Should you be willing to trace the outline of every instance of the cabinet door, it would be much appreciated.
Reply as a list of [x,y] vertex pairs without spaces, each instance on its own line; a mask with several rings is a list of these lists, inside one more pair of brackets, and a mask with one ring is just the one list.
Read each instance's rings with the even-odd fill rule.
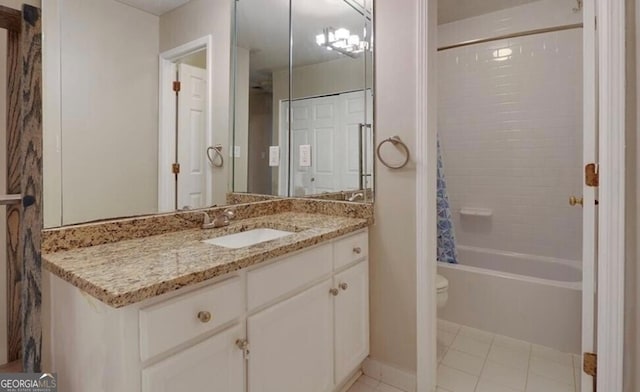
[[335,298],[335,382],[340,383],[359,366],[369,353],[369,306],[368,263],[366,260],[336,275],[334,285],[339,288],[339,293]]
[[294,297],[273,306],[248,318],[247,324],[250,353],[248,364],[248,392],[324,392],[333,390],[333,325],[332,298],[330,291],[332,281],[328,280]]
[[243,338],[244,334],[240,325],[238,325],[218,334],[195,346],[168,358],[143,370],[142,375],[142,392],[149,392],[217,391],[234,392],[244,392],[244,354],[235,344],[236,340]]

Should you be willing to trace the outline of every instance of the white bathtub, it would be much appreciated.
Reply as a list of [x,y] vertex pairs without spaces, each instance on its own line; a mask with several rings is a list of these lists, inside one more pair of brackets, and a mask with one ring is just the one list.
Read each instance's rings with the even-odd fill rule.
[[459,246],[459,264],[438,263],[438,272],[449,280],[448,301],[445,307],[439,310],[438,317],[450,321],[499,334],[554,348],[564,352],[579,353],[581,340],[581,270],[579,262],[462,246]]

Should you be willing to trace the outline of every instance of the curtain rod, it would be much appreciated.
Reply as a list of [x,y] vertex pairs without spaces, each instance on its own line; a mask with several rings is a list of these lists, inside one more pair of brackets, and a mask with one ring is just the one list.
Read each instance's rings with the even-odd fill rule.
[[545,33],[569,30],[583,28],[583,23],[576,23],[578,24],[573,24],[553,27],[538,29],[515,33],[489,38],[485,38],[477,39],[466,41],[460,43],[439,47],[437,51],[442,51],[450,49],[473,45],[506,39],[513,38],[528,36]]

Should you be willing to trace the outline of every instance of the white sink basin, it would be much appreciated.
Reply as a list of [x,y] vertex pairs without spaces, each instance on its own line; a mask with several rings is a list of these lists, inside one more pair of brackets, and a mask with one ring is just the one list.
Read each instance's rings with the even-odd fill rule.
[[285,231],[261,228],[262,229],[255,229],[239,233],[219,237],[203,241],[202,242],[209,244],[235,249],[241,248],[284,237],[295,233]]

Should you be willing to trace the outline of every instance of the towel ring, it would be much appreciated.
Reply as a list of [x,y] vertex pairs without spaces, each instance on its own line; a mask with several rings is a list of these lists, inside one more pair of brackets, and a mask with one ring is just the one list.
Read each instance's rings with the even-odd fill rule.
[[[391,169],[400,169],[405,167],[408,163],[410,159],[410,151],[407,145],[401,140],[399,136],[394,136],[384,140],[380,142],[376,150],[376,154],[383,165]],[[382,158],[381,153],[381,147],[386,143],[390,143],[403,149],[405,153],[405,160],[401,164],[397,165],[392,165],[388,163]]]
[[[224,158],[222,154],[222,148],[223,148],[221,144],[216,145],[208,147],[206,151],[207,158],[214,167],[218,167],[220,168],[224,166]],[[213,158],[210,153],[212,151],[216,152]],[[219,163],[216,163],[216,158],[219,158]]]

